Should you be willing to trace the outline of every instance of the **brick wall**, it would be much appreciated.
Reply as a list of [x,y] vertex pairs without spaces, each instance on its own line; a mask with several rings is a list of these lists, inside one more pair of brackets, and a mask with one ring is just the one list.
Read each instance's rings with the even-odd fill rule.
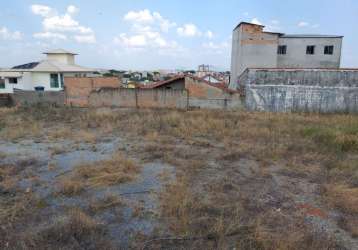
[[100,77],[92,78],[86,77],[82,78],[74,77],[65,77],[66,104],[74,106],[84,107],[88,106],[88,100],[90,93],[94,90],[102,88],[120,88],[120,82],[119,78],[111,77],[106,78]]

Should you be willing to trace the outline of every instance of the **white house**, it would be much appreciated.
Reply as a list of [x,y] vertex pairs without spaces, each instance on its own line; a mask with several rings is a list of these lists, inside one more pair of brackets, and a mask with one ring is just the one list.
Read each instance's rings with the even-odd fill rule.
[[90,74],[96,70],[79,66],[75,64],[75,58],[76,54],[60,49],[55,50],[43,53],[48,57],[46,59],[39,62],[33,62],[22,65],[16,66],[10,69],[0,69],[0,93],[13,93],[13,89],[30,90],[59,91],[63,90],[64,82],[64,77],[73,76],[80,77],[84,77]]

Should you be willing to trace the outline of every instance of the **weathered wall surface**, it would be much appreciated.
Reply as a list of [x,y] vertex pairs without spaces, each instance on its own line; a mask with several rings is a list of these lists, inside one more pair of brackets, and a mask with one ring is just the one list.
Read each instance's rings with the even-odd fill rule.
[[43,104],[47,104],[64,105],[65,103],[65,95],[64,91],[32,91],[20,90],[14,89],[14,92],[11,97],[14,104],[17,105],[30,105],[42,103]]
[[112,88],[120,88],[120,80],[114,77],[104,78],[100,77],[96,78],[85,77],[81,78],[75,77],[65,77],[66,104],[74,106],[84,107],[88,106],[88,99],[90,94],[93,90],[107,87]]
[[245,86],[250,84],[259,85],[297,85],[331,87],[358,87],[358,70],[350,69],[331,70],[319,69],[248,69],[240,78],[240,86]]
[[[287,53],[284,55],[278,55],[277,60],[277,68],[282,68],[339,68],[340,66],[342,38],[338,37],[312,38],[285,38],[284,36],[279,39],[279,45],[287,45]],[[333,55],[324,55],[324,46],[334,46]],[[314,55],[306,55],[306,48],[311,45],[315,45],[315,51]]]
[[187,108],[187,92],[179,90],[172,90],[150,89],[112,89],[104,88],[99,90],[91,92],[89,99],[89,106],[94,107],[121,107],[154,108]]
[[358,113],[358,87],[330,87],[308,86],[267,85],[251,85],[246,87],[246,99],[245,103],[246,107],[249,111],[287,112],[306,112],[329,113]]
[[230,95],[228,94],[217,99],[205,99],[188,96],[188,92],[184,90],[152,89],[108,89],[104,88],[91,93],[89,99],[89,107],[117,107],[140,108],[179,108],[183,109],[192,108],[215,109],[239,109],[243,108],[242,100],[238,94],[234,95]]

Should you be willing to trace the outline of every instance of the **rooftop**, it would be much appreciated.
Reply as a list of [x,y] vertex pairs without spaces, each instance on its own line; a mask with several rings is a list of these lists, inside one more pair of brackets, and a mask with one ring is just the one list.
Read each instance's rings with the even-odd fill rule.
[[328,35],[312,34],[284,34],[279,37],[284,38],[343,38],[343,36],[335,35]]
[[[276,32],[271,32],[263,31],[266,33],[277,34],[282,38],[342,38],[345,36],[335,35],[330,35],[312,34],[287,34]],[[241,22],[235,27],[234,31],[235,30],[239,27],[244,24],[247,25],[258,26],[263,28],[266,26],[262,25],[253,23],[245,22]]]
[[44,54],[67,54],[74,55],[78,55],[78,54],[67,51],[63,49],[53,49],[55,50],[51,50],[43,53]]
[[10,69],[4,69],[1,71],[14,72],[92,72],[95,70],[76,65],[71,65],[49,60],[42,60],[44,61],[37,62],[33,62],[21,65],[16,66]]

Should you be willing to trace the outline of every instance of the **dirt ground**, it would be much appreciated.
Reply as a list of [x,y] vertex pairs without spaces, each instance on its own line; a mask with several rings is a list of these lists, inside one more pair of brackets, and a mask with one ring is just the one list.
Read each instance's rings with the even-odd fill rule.
[[81,109],[45,107],[0,108],[0,249],[358,249],[358,116],[347,115],[289,114],[249,113],[241,111],[205,111],[102,109]]

